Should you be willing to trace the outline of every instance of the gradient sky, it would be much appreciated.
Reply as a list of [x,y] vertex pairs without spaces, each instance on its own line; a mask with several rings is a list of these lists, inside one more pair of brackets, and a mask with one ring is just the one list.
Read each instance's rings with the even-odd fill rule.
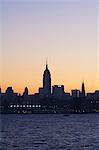
[[87,92],[91,92],[99,88],[98,81],[98,65],[97,30],[98,32],[97,26],[98,10],[97,12],[98,1],[92,0],[0,0],[0,7],[1,13],[0,18],[0,37],[1,45],[0,49],[1,53],[0,59],[1,69],[0,82],[3,92],[9,86],[13,86],[15,92],[23,92],[25,86],[29,87],[29,92],[32,93],[37,92],[39,87],[42,87],[42,82],[43,72],[45,68],[46,57],[48,58],[49,70],[50,68],[52,79],[52,85],[59,84],[65,84],[65,92],[70,92],[71,89],[81,89],[81,84],[84,79]]

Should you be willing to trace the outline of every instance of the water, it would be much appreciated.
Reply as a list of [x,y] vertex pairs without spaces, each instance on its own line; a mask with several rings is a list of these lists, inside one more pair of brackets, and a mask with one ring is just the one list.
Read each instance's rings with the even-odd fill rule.
[[65,116],[61,114],[46,114],[38,115],[34,114],[28,115],[18,115],[12,114],[10,115],[1,115],[1,122],[2,122],[0,126],[0,150],[99,150],[99,114],[73,114],[69,116]]

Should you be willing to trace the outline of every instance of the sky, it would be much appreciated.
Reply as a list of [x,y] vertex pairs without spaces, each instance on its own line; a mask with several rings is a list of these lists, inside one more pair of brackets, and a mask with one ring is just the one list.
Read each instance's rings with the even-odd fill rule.
[[99,5],[98,1],[94,0],[0,0],[0,44],[0,69],[0,84],[3,92],[8,86],[12,86],[15,92],[23,92],[26,85],[29,89],[29,93],[33,93],[38,92],[38,88],[42,86],[42,82],[43,74],[45,67],[46,59],[47,57],[49,69],[51,73],[52,85],[65,85],[65,91],[69,92],[73,89],[81,89],[82,80],[83,82],[84,80],[87,93],[88,92],[92,92],[99,89],[99,81],[98,77],[99,75],[98,66],[99,62],[98,60],[99,56],[98,49],[98,23],[99,13],[98,9]]

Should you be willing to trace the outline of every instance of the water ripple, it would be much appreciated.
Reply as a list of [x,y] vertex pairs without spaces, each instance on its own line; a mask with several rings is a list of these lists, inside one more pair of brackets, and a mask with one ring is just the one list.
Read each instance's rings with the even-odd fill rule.
[[99,115],[97,114],[93,114],[75,115],[71,115],[67,117],[66,117],[62,115],[50,115],[52,114],[44,115],[38,115],[34,114],[36,115],[1,115],[1,120],[2,124],[0,126],[0,150],[99,150]]

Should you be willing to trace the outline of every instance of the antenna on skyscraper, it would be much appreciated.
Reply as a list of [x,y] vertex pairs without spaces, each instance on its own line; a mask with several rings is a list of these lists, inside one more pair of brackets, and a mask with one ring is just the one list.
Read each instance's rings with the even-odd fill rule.
[[46,60],[46,69],[48,69],[47,57]]

